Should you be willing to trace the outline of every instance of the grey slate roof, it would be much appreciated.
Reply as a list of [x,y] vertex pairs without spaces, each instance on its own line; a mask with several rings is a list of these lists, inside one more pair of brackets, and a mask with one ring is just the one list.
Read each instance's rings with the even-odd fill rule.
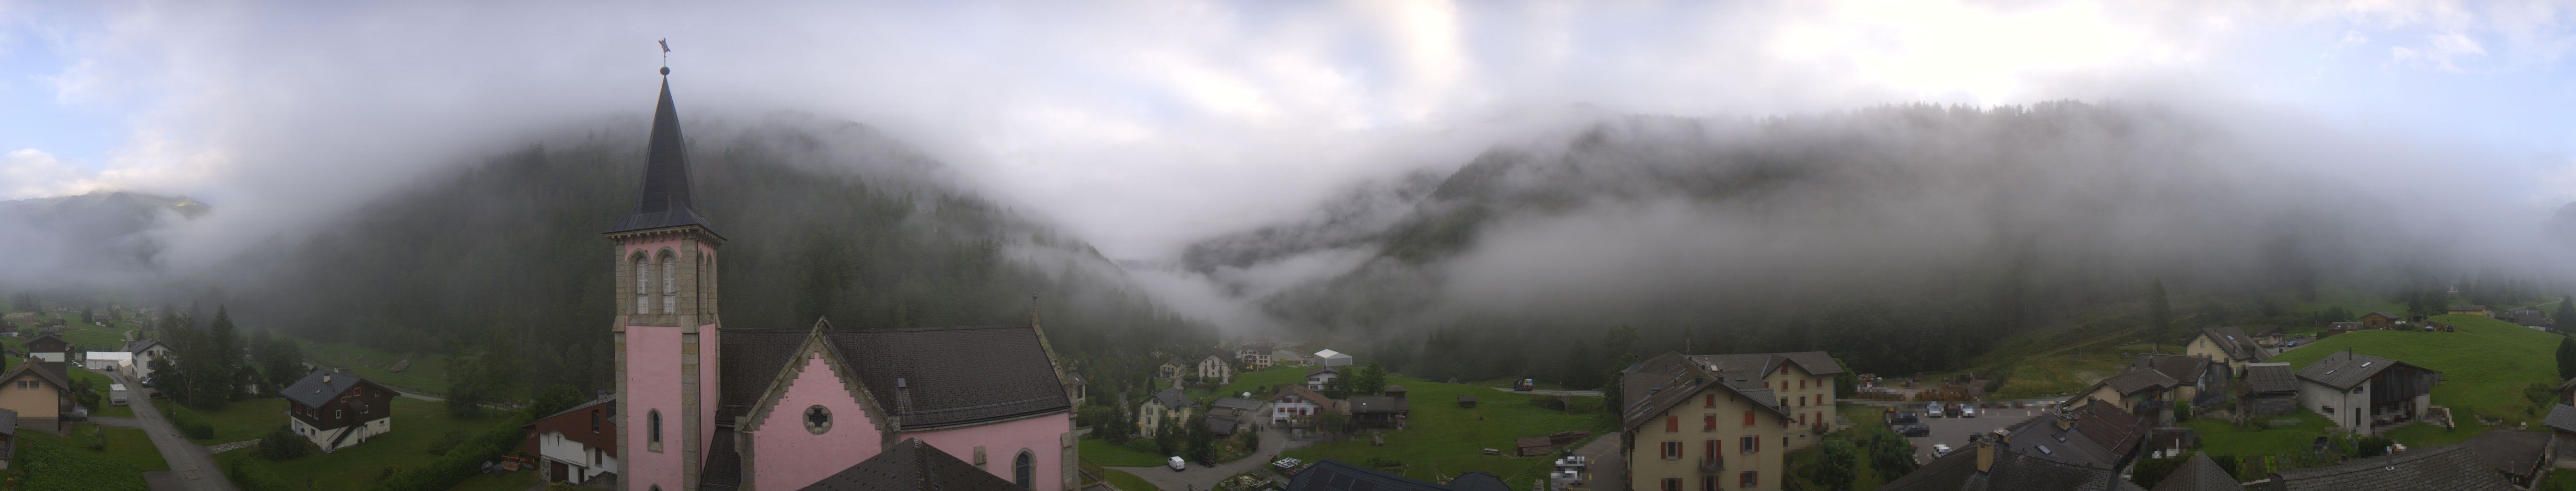
[[31,360],[24,362],[4,373],[0,373],[0,380],[16,379],[21,373],[32,373],[45,380],[66,391],[70,388],[68,375],[63,366],[64,362],[44,362]]
[[539,421],[577,412],[597,405],[611,403],[615,401],[615,397],[612,395],[574,405],[566,409],[541,417],[535,419],[523,426],[532,425]]
[[2201,379],[2208,370],[2211,362],[2206,359],[2194,356],[2151,353],[2143,353],[2135,356],[2129,365],[2130,369],[2142,369],[2153,370],[2173,380],[2185,385]]
[[1216,399],[1209,405],[1213,408],[1233,409],[1248,412],[1257,410],[1266,403],[1260,400],[1248,399],[1228,396]]
[[2053,461],[2007,451],[1997,451],[1991,472],[1979,473],[1976,469],[1977,451],[1973,445],[1927,463],[1915,471],[1881,486],[1878,491],[2132,491],[2140,488],[2119,477],[2113,469]]
[[731,425],[718,425],[709,442],[708,454],[701,469],[701,489],[731,491],[739,488],[741,477],[741,456],[735,446],[735,435]]
[[281,396],[308,407],[321,407],[337,396],[358,385],[368,383],[358,376],[318,369],[309,373],[302,379],[279,392]]
[[2178,385],[2177,381],[2158,372],[2151,370],[2136,370],[2122,373],[2105,379],[2102,383],[2125,395],[2151,390],[2170,388]]
[[2229,360],[2262,361],[2263,353],[2253,339],[2237,327],[2230,326],[2203,328],[2203,336],[2209,337],[2225,354]]
[[[2367,381],[2376,374],[2403,363],[2389,359],[2347,352],[2333,352],[2297,372],[2299,378],[2312,381],[2336,388],[2348,390]],[[2407,365],[2413,368],[2438,374],[2438,372]]]
[[1199,407],[1196,402],[1186,397],[1180,388],[1174,387],[1157,393],[1152,396],[1152,400],[1169,409],[1176,410],[1186,408],[1194,409]]
[[1650,421],[1653,416],[1705,390],[1726,390],[1784,418],[1789,417],[1786,410],[1778,406],[1779,401],[1770,388],[1760,386],[1759,375],[1753,371],[1710,372],[1702,365],[1671,351],[1631,366],[1623,374],[1624,383],[1632,384],[1623,389],[1631,401],[1624,403],[1621,415],[1622,431],[1632,431]]
[[2296,372],[2286,364],[2254,364],[2247,367],[2245,379],[2248,385],[2248,390],[2256,393],[2293,392],[2297,390]]
[[[2061,415],[2046,414],[2019,423],[2009,429],[2013,438],[2003,445],[2011,451],[2033,457],[2067,463],[2107,468],[2116,468],[2130,463],[2147,434],[2147,426],[2143,419],[2112,404],[2084,404]],[[2057,423],[2061,418],[2071,423],[2067,429],[2059,429]]]
[[1840,365],[1825,351],[1809,351],[1807,352],[1731,354],[1709,355],[1688,355],[1690,359],[1704,365],[1718,365],[1720,371],[1756,371],[1762,376],[1768,376],[1784,366],[1794,365],[1812,375],[1833,375],[1845,372]]
[[2551,411],[2544,419],[2543,424],[2559,431],[2576,433],[2576,407],[2561,403],[2554,406]]
[[[1072,404],[1034,329],[1027,325],[906,329],[822,331],[829,347],[852,368],[881,408],[897,413],[901,430],[913,430],[968,424],[1069,410]],[[762,397],[811,330],[726,329],[720,344],[720,417],[739,416]],[[896,389],[900,378],[906,389]]]
[[2471,448],[2492,468],[2508,475],[2533,478],[2548,466],[2549,462],[2542,460],[2553,438],[2548,434],[2496,428],[2456,445]]
[[2206,453],[2197,452],[2181,466],[2163,478],[2153,490],[2158,491],[2244,491],[2248,489],[2214,462]]
[[153,346],[166,346],[165,344],[156,339],[142,339],[128,342],[122,351],[129,353],[140,353],[148,349]]
[[706,229],[710,235],[716,232],[693,210],[691,197],[693,184],[690,180],[685,144],[666,76],[663,81],[649,138],[647,162],[642,191],[637,206],[627,215],[618,220],[604,232],[615,233],[695,225]]
[[2502,475],[2491,469],[2477,453],[2462,444],[2443,447],[2411,450],[2389,456],[2356,460],[2325,467],[2288,470],[2272,474],[2281,491],[2509,491],[2515,489]]
[[[881,453],[851,466],[801,489],[805,491],[1019,491],[1021,487],[992,473],[987,472],[917,439],[906,439]],[[1007,466],[1009,457],[1005,457],[1002,463]]]

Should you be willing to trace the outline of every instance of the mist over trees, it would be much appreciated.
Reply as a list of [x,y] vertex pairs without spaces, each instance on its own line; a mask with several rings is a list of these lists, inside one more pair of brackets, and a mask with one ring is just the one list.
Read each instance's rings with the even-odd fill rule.
[[[1473,380],[1537,375],[1599,383],[1578,368],[1669,349],[1697,353],[1830,350],[1862,372],[1901,373],[1954,369],[2013,333],[2072,324],[2105,308],[2133,313],[2152,290],[2172,289],[2191,298],[2278,293],[2313,301],[2321,284],[2397,293],[2448,276],[2478,283],[2470,298],[2516,299],[2536,290],[2528,276],[2470,271],[2456,240],[2408,226],[2417,212],[2285,160],[2283,145],[2191,113],[2152,106],[2057,102],[1989,109],[1927,105],[1886,106],[1840,113],[1749,119],[1613,116],[1556,140],[1506,144],[1485,153],[1434,184],[1373,184],[1374,208],[1329,207],[1312,217],[1210,238],[1189,248],[1185,265],[1306,335],[1363,345],[1357,351],[1414,376]],[[2199,299],[2197,307],[2167,306],[2137,323],[2166,323],[2157,340],[2233,317],[2228,307]],[[1621,324],[1640,329],[1638,349],[1591,351],[1573,344]],[[1565,370],[1532,371],[1527,361],[1552,359]],[[2512,236],[2478,244],[2516,243]]]
[[[1082,244],[939,180],[939,165],[857,125],[784,114],[752,123],[688,122],[699,209],[725,238],[720,283],[724,327],[804,329],[825,316],[840,330],[1028,323],[1035,308],[1058,348],[1071,356],[1206,341],[1205,331],[1128,289],[1120,271]],[[643,130],[637,129],[529,145],[358,209],[306,240],[272,244],[202,280],[239,321],[317,340],[338,341],[403,353],[444,353],[482,369],[451,372],[451,389],[466,388],[468,402],[524,399],[531,390],[563,386],[601,390],[610,375],[613,254],[598,232],[634,205],[642,171]]]

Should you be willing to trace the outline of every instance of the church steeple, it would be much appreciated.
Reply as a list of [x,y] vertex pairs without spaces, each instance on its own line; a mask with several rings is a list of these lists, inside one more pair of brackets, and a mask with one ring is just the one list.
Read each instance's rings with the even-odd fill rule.
[[617,221],[606,233],[614,233],[695,225],[714,235],[713,229],[693,209],[691,196],[693,185],[690,179],[684,138],[678,120],[667,77],[669,69],[665,67],[660,70],[664,77],[648,142],[648,159],[643,182],[643,189],[636,207],[626,216]]

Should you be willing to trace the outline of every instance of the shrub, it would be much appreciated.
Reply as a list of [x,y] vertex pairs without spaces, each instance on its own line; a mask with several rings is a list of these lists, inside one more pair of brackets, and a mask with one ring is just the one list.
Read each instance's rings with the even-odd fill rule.
[[1530,403],[1535,406],[1551,410],[1562,411],[1566,409],[1565,401],[1555,396],[1547,395],[1532,395],[1528,397]]
[[1161,447],[1154,441],[1150,439],[1131,439],[1123,444],[1124,447],[1151,454],[1161,454]]
[[212,425],[196,417],[193,413],[172,411],[168,413],[168,418],[173,425],[189,438],[196,439],[212,439],[214,431]]
[[480,471],[481,465],[502,455],[515,446],[524,436],[520,426],[534,418],[522,412],[499,423],[452,449],[445,455],[407,471],[393,475],[374,486],[376,491],[436,491],[449,489]]
[[230,482],[243,491],[287,491],[299,489],[287,480],[278,476],[266,465],[253,459],[234,458],[227,462],[225,472]]
[[284,461],[316,453],[319,449],[312,442],[291,430],[288,426],[282,425],[275,430],[261,438],[254,449],[254,455],[272,461]]

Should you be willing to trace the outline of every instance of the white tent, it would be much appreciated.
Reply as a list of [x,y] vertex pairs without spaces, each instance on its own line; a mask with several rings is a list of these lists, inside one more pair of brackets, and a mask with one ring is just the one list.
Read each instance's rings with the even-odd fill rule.
[[1328,367],[1347,366],[1352,364],[1352,358],[1347,354],[1342,353],[1329,349],[1325,349],[1315,353],[1315,363],[1320,366]]
[[132,353],[118,351],[114,352],[106,352],[92,351],[85,353],[84,367],[93,370],[103,371],[114,370],[131,363]]

